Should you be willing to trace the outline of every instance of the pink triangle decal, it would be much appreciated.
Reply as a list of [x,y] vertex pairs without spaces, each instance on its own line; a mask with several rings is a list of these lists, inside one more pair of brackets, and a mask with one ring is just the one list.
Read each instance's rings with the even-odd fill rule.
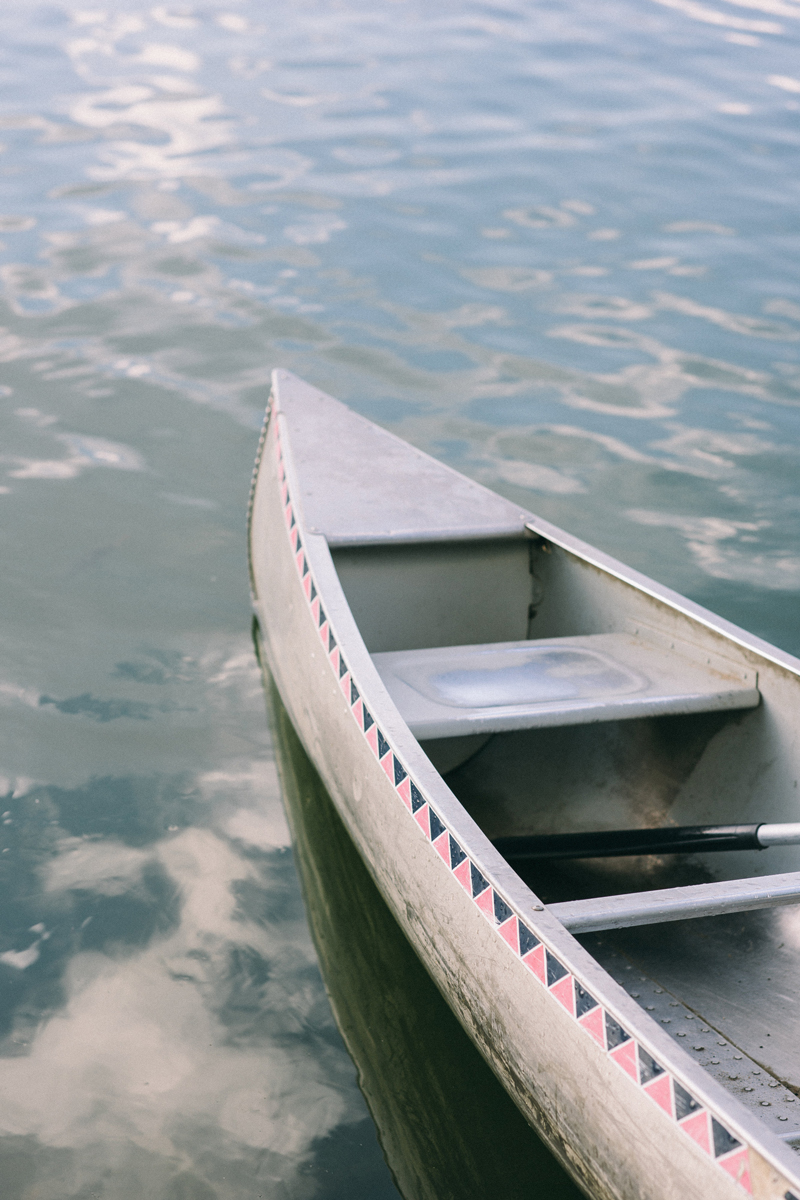
[[281,488],[282,503],[285,507],[287,501],[288,491],[288,486],[284,481]]
[[323,624],[318,631],[320,638],[324,645],[327,645],[328,639],[328,624],[327,619]]
[[285,518],[287,529],[291,527],[292,513],[292,508],[289,504],[285,510]]
[[572,975],[568,975],[555,983],[550,989],[551,993],[571,1015],[575,1016],[575,995]]
[[524,956],[523,960],[525,964],[538,979],[544,984],[546,984],[545,952],[543,944],[539,944]]
[[516,915],[513,915],[500,926],[497,930],[517,956],[519,951],[518,919]]
[[311,603],[311,611],[312,615],[315,625],[318,624],[319,618],[319,610],[320,604],[319,597],[316,597]]
[[470,861],[467,857],[453,870],[453,874],[467,893],[471,895],[471,880]]
[[725,1158],[718,1160],[718,1165],[732,1176],[746,1192],[752,1195],[752,1184],[749,1169],[749,1159],[747,1147],[743,1147]]
[[329,655],[329,659],[337,675],[338,675],[339,663],[339,649],[336,645]]
[[380,761],[382,768],[391,782],[394,783],[394,774],[393,755],[389,750]]
[[304,562],[304,554],[302,550],[296,554],[295,559],[298,572],[302,577],[303,568]]
[[444,862],[449,866],[449,860],[450,856],[449,849],[449,836],[446,830],[432,844]]
[[633,1039],[629,1039],[610,1052],[610,1056],[638,1085],[638,1072],[637,1063],[636,1044]]
[[710,1122],[709,1114],[706,1109],[685,1118],[680,1124],[680,1128],[709,1154],[711,1154],[711,1139],[709,1126]]
[[373,723],[365,735],[367,741],[376,757],[378,753],[377,736],[377,726]]
[[484,891],[479,894],[475,899],[475,903],[484,914],[490,921],[494,922],[494,910],[493,891],[491,887],[487,887]]
[[410,779],[407,775],[398,786],[396,789],[409,811],[411,811]]
[[344,676],[339,681],[341,689],[346,698],[349,696],[350,680],[350,675],[347,671]]
[[360,697],[359,697],[351,709],[354,718],[359,728],[363,729],[363,720],[362,701]]
[[647,1093],[670,1117],[674,1119],[673,1090],[671,1076],[665,1071],[664,1073],[648,1083],[644,1088]]
[[414,814],[414,818],[429,840],[430,836],[429,811],[427,804],[418,810],[416,814]]
[[310,599],[311,583],[311,574],[307,573],[303,580],[303,586],[304,590],[307,600]]
[[605,1032],[604,1011],[599,1004],[579,1019],[579,1023],[604,1051],[606,1047],[605,1040]]

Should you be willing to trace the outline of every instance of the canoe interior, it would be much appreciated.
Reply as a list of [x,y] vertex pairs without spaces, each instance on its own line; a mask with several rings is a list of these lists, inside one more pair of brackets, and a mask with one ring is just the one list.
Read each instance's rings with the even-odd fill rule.
[[[762,699],[757,708],[607,721],[433,740],[420,743],[462,803],[489,837],[718,822],[796,821],[800,748],[794,730],[800,705],[798,677],[715,630],[542,537],[517,536],[419,544],[349,546],[331,550],[341,583],[368,650],[373,653],[529,639],[537,640],[630,631],[633,626],[696,653],[719,656],[734,669],[757,670]],[[799,1131],[800,1049],[797,977],[800,970],[800,907],[675,922],[583,936],[582,943],[708,1070],[780,1132]],[[517,872],[547,903],[800,869],[800,847],[782,849],[711,855],[671,855],[528,864]]]

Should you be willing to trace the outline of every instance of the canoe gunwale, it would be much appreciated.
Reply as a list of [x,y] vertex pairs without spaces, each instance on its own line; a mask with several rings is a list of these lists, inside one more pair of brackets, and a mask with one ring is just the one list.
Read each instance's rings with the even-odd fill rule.
[[532,516],[525,527],[530,536],[542,538],[546,543],[552,543],[576,559],[609,575],[638,592],[648,596],[676,612],[697,622],[741,648],[754,654],[754,661],[764,659],[786,670],[795,676],[800,678],[800,659],[763,640],[667,587],[553,525],[542,518]]
[[[518,923],[523,922],[544,949],[558,959],[572,979],[596,998],[598,1005],[657,1063],[666,1063],[670,1077],[687,1090],[711,1114],[717,1114],[742,1145],[762,1157],[784,1176],[797,1175],[796,1159],[791,1150],[769,1135],[745,1109],[690,1058],[627,994],[534,895],[491,844],[441,778],[408,729],[384,687],[360,635],[343,593],[327,538],[306,528],[303,519],[301,493],[294,471],[291,452],[291,435],[277,401],[264,422],[250,508],[250,540],[252,544],[257,487],[263,482],[264,449],[270,442],[269,429],[280,430],[283,470],[307,569],[303,575],[295,553],[295,582],[310,609],[303,579],[309,573],[319,596],[324,596],[327,624],[337,647],[345,647],[349,675],[358,681],[359,695],[368,695],[370,707],[391,755],[390,762],[399,761],[409,780],[413,778],[428,807],[472,862]],[[254,602],[264,628],[273,671],[298,732],[303,736],[296,703],[307,703],[282,677],[280,647],[271,647],[268,617],[258,598],[255,565],[251,565]],[[730,638],[723,622],[688,602],[673,603],[674,594],[648,581],[650,595],[695,619],[710,618],[704,622]],[[349,812],[343,811],[339,797],[333,796],[379,888],[382,882]],[[581,544],[564,534],[562,548],[591,563]],[[627,585],[643,591],[635,573],[611,571]],[[800,674],[800,661],[780,657],[773,660]],[[555,541],[550,526],[537,521],[537,533]],[[757,640],[746,635],[745,645],[761,655]],[[604,556],[594,552],[599,569],[608,571]],[[506,941],[520,964],[523,960],[519,950]],[[402,915],[394,905],[396,916],[409,934]],[[314,747],[306,745],[313,760],[319,760]]]

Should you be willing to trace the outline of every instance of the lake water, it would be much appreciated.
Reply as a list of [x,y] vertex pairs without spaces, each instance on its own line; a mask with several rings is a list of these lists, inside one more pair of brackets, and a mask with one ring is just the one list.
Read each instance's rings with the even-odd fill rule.
[[[2,557],[0,953],[0,1175],[4,1200],[345,1200],[435,1197],[517,1196],[522,1150],[536,1168],[525,1193],[549,1200],[576,1192],[508,1111],[503,1166],[485,1137],[504,1100],[399,941],[389,995],[341,917],[343,880],[359,890],[362,920],[384,944],[397,933],[341,845],[342,875],[328,871],[328,902],[310,886],[316,839],[338,837],[324,810],[297,835],[311,919],[333,1001],[363,1087],[332,1016],[303,904],[251,640],[243,516],[271,367],[285,366],[477,479],[783,647],[800,654],[800,170],[800,4],[790,0],[635,0],[427,4],[404,0],[126,4],[4,6],[0,13]],[[309,781],[309,767],[285,727],[277,750],[285,777]],[[394,1006],[406,1014],[385,1054],[368,1036]],[[470,1147],[470,1170],[441,1172],[459,1144]]]

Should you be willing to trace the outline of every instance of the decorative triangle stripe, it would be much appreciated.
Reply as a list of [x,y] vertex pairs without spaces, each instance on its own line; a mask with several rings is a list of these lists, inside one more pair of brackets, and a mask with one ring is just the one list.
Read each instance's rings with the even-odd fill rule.
[[322,605],[303,544],[288,485],[276,421],[274,428],[280,493],[288,535],[304,595],[335,675],[355,720],[401,800],[458,883],[501,936],[508,947],[591,1039],[679,1128],[708,1154],[749,1195],[752,1191],[748,1150],[618,1023],[596,999],[540,941],[490,883],[428,803],[367,708],[335,638]]

